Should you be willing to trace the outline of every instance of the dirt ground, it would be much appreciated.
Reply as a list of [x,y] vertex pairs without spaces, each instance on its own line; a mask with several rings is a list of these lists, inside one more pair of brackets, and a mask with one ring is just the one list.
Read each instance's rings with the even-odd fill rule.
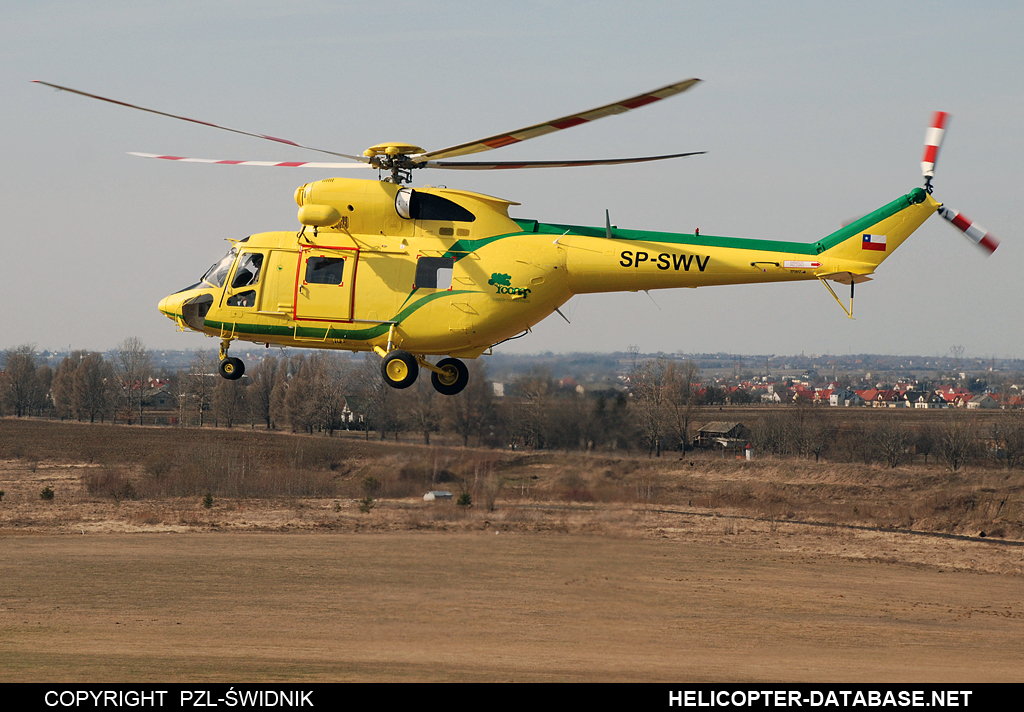
[[[295,517],[276,531],[237,530],[221,525],[154,533],[125,525],[120,532],[92,526],[62,533],[3,529],[0,535],[0,681],[716,681],[840,681],[939,682],[1024,681],[1024,587],[1021,583],[1022,550],[986,543],[871,532],[825,532],[801,525],[778,525],[774,531],[727,518],[610,511],[541,512],[527,530],[471,517],[451,520],[446,527],[407,531],[301,528],[301,512],[243,512],[254,519]],[[377,509],[364,519],[390,520],[395,513]]]
[[1024,595],[1019,578],[951,568],[677,540],[626,539],[488,531],[371,533],[11,534],[0,537],[3,610],[0,614],[0,678],[4,681],[597,681],[1024,681]]
[[[1024,541],[933,530],[895,529],[816,519],[814,507],[773,516],[771,507],[734,496],[637,502],[586,502],[500,496],[493,511],[413,498],[380,498],[370,513],[361,513],[354,499],[324,497],[216,498],[208,509],[198,497],[121,499],[89,494],[84,483],[97,463],[19,458],[0,464],[0,682],[397,681],[1024,682]],[[886,485],[867,487],[864,501],[879,510],[890,500],[918,496]],[[699,477],[729,494],[729,480],[755,471],[707,468]],[[824,477],[809,471],[788,476],[786,487],[800,487],[799,478]],[[59,492],[50,502],[38,497],[45,485]],[[532,469],[564,467],[540,461]],[[832,481],[853,476],[838,470]],[[794,499],[811,490],[791,489]]]

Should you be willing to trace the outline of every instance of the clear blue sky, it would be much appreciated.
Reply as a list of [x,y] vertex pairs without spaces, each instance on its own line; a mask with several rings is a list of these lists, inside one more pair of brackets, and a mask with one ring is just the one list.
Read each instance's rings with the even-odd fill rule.
[[521,203],[514,216],[601,225],[606,207],[621,227],[810,241],[920,185],[921,142],[932,110],[953,113],[936,174],[936,197],[988,227],[1003,243],[990,259],[935,216],[857,292],[857,320],[849,321],[820,284],[709,288],[578,297],[566,307],[573,324],[551,317],[530,336],[501,348],[511,351],[616,351],[635,343],[642,352],[829,353],[862,352],[944,354],[960,343],[968,356],[1022,356],[1022,246],[1018,229],[1024,118],[1024,5],[1018,2],[689,3],[560,3],[506,2],[275,3],[248,2],[7,2],[0,11],[0,97],[3,107],[0,349],[31,341],[42,348],[106,349],[133,335],[155,349],[211,348],[213,340],[181,332],[155,310],[160,297],[190,284],[228,248],[224,238],[297,227],[293,188],[330,172],[173,164],[125,156],[130,151],[241,159],[318,160],[315,154],[115,107],[30,84],[41,79],[180,114],[354,154],[377,142],[402,140],[433,149],[553,118],[696,75],[706,81],[688,93],[653,106],[502,150],[494,159],[571,159],[707,149],[704,156],[645,166],[493,173],[419,173],[416,180],[498,195]]

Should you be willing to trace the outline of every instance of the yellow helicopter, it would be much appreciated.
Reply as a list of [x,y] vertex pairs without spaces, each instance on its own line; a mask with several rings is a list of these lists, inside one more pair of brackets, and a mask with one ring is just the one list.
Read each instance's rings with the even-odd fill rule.
[[[634,109],[684,92],[701,81],[693,78],[617,102],[548,122],[431,152],[406,143],[381,143],[358,155],[338,153],[149,109],[45,82],[37,83],[103,101],[344,158],[336,163],[220,160],[137,153],[132,155],[187,162],[298,167],[378,169],[378,180],[330,178],[301,185],[294,193],[301,229],[256,234],[240,240],[194,284],[161,300],[159,310],[179,325],[220,339],[220,375],[233,380],[245,373],[242,361],[227,354],[234,339],[266,344],[376,352],[382,357],[381,376],[393,388],[406,388],[416,381],[420,367],[430,371],[434,389],[451,396],[465,389],[470,374],[462,359],[476,358],[498,344],[524,333],[577,294],[818,279],[852,319],[854,285],[868,280],[879,264],[936,211],[990,254],[999,244],[991,234],[931,197],[934,166],[949,115],[937,111],[927,134],[922,168],[925,184],[813,243],[805,243],[620,229],[611,225],[607,214],[603,228],[513,219],[507,214],[512,201],[463,190],[410,186],[412,172],[421,168],[483,170],[624,164],[677,158],[703,152],[582,161],[473,162],[443,160],[494,149]],[[830,286],[829,281],[851,286],[849,310]],[[433,364],[427,356],[444,356]]]

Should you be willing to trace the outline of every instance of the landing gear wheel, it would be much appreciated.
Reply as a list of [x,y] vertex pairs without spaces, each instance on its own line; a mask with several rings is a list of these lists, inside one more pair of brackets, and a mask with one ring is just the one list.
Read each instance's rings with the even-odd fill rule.
[[245,369],[244,364],[240,358],[228,357],[220,361],[219,368],[220,375],[224,378],[230,380],[236,380],[240,378],[244,375]]
[[384,359],[381,365],[381,371],[384,381],[390,386],[397,389],[403,389],[413,385],[417,379],[419,368],[416,358],[411,353],[401,350],[396,350],[389,353]]
[[468,367],[460,360],[453,358],[447,358],[438,362],[436,366],[443,373],[431,372],[431,381],[435,390],[444,395],[455,395],[462,391],[468,383],[469,377]]

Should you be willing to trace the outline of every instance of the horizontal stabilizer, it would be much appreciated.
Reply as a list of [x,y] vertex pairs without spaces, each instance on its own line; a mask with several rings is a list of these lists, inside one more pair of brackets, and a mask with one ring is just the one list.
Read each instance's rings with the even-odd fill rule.
[[857,274],[846,271],[844,272],[835,272],[817,275],[820,279],[825,279],[846,285],[857,284],[872,280],[873,278],[865,274]]

